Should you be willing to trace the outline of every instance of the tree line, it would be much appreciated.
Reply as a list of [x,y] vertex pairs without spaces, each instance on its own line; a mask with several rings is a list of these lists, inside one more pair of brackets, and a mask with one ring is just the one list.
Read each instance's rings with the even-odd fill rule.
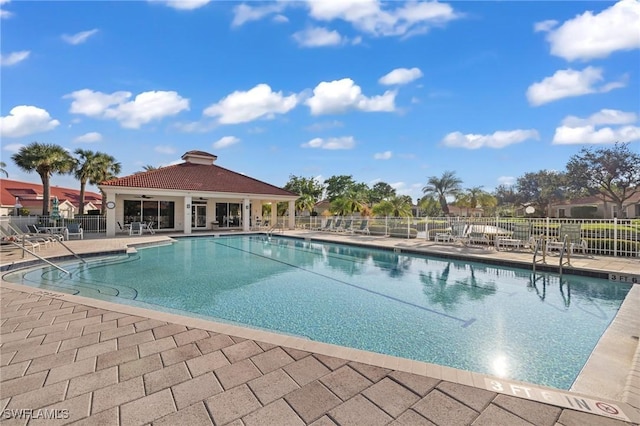
[[[422,190],[423,195],[416,203],[421,216],[433,216],[450,215],[449,204],[468,209],[482,208],[485,215],[511,215],[516,207],[533,206],[538,217],[548,215],[551,204],[565,200],[594,195],[617,206],[619,212],[623,210],[625,202],[640,191],[640,155],[631,151],[628,143],[616,143],[613,147],[595,149],[585,148],[569,159],[564,171],[541,170],[527,173],[517,178],[514,185],[500,185],[492,192],[483,191],[482,186],[463,188],[461,179],[457,177],[454,171],[446,171],[440,176],[429,176]],[[397,194],[396,190],[387,182],[378,182],[370,186],[362,182],[356,182],[352,175],[335,175],[319,183],[315,178],[291,175],[284,188],[300,195],[295,204],[296,212],[314,212],[315,205],[322,200],[329,201],[329,211],[334,214],[346,215],[358,212],[365,217],[371,215],[405,217],[412,215],[413,202],[410,196]],[[80,209],[84,204],[86,183],[93,185],[115,178],[121,171],[121,164],[111,155],[90,150],[76,149],[73,155],[59,145],[34,142],[23,147],[11,157],[17,167],[28,173],[35,172],[40,176],[43,186],[43,215],[49,215],[50,179],[55,174],[72,174],[80,183]],[[5,163],[0,163],[0,173],[8,177]],[[287,203],[281,203],[278,214],[283,214],[287,207]],[[145,171],[156,170],[154,166],[144,166]]]
[[[623,211],[625,201],[640,191],[640,155],[629,150],[628,144],[616,143],[613,147],[595,149],[585,148],[569,159],[564,171],[541,170],[527,173],[517,178],[514,185],[500,185],[492,192],[487,192],[480,186],[463,188],[461,179],[457,177],[454,171],[446,171],[440,176],[428,176],[426,184],[422,189],[423,195],[416,203],[420,214],[424,216],[450,215],[450,204],[462,209],[481,208],[485,215],[512,216],[515,209],[527,206],[534,207],[536,216],[549,215],[550,206],[555,203],[587,196],[597,196],[604,201],[615,204],[619,212]],[[296,202],[296,210],[313,212],[315,204],[323,199],[329,202],[329,211],[334,214],[343,215],[358,212],[365,217],[371,214],[383,216],[411,216],[413,204],[409,196],[398,195],[393,187],[385,182],[377,182],[371,188],[365,183],[355,181],[351,175],[332,176],[321,183],[315,179],[291,175],[284,188],[299,194],[300,198]]]

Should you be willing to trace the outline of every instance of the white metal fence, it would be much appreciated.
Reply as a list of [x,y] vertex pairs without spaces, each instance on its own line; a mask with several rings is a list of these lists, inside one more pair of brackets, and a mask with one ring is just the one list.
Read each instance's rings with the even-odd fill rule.
[[[630,257],[640,257],[640,219],[579,219],[557,218],[518,218],[484,217],[478,218],[456,217],[417,217],[407,218],[373,217],[368,219],[368,228],[371,235],[386,236],[400,238],[414,238],[434,241],[435,234],[446,232],[457,222],[462,222],[467,224],[492,226],[501,231],[513,231],[515,223],[531,223],[532,236],[557,237],[560,225],[564,223],[577,223],[581,225],[581,236],[586,241],[589,253],[599,255]],[[38,224],[44,226],[65,226],[69,223],[80,223],[85,233],[106,233],[106,218],[99,215],[84,215],[69,219],[59,219],[55,221],[43,216],[0,216],[0,225],[6,220],[26,231],[27,225]],[[296,216],[296,227],[304,229],[318,229],[325,226],[327,218],[320,216]],[[357,229],[363,219],[355,216],[352,228]],[[288,224],[288,217],[278,217],[278,223]]]
[[[368,219],[368,228],[371,235],[385,236],[401,238],[414,238],[428,240],[434,240],[436,233],[444,233],[451,229],[454,223],[462,223],[481,226],[492,227],[496,234],[502,232],[509,232],[513,230],[516,223],[530,223],[533,237],[543,236],[547,239],[556,237],[562,239],[558,234],[561,223],[575,223],[581,225],[581,237],[586,241],[589,254],[626,257],[640,257],[640,219],[582,219],[560,218],[518,218],[484,217],[473,218],[465,217],[417,217],[407,218],[373,217]],[[306,229],[319,229],[325,226],[327,217],[296,217],[296,227]],[[358,228],[363,218],[354,218],[352,228]]]

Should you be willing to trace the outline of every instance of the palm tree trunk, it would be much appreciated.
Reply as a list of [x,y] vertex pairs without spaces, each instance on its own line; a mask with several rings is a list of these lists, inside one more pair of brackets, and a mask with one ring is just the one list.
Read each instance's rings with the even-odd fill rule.
[[79,204],[79,214],[84,214],[84,206],[85,194],[86,180],[81,180],[80,183]]
[[43,206],[42,211],[43,216],[49,216],[50,191],[50,182],[49,175],[46,173],[40,175],[42,181],[43,187]]

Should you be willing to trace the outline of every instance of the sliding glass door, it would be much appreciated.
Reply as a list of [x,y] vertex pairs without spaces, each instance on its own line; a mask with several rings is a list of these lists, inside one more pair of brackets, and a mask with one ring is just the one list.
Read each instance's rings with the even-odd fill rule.
[[155,229],[175,229],[175,202],[171,201],[139,200],[124,200],[124,224],[128,224],[132,222],[144,222],[148,223],[152,222]]
[[230,227],[242,227],[242,203],[216,203],[216,221],[218,222],[218,226],[227,228]]

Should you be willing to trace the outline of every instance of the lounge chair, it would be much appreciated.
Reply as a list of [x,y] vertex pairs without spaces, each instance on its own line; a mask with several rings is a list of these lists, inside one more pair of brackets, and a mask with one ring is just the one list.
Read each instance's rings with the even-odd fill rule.
[[138,235],[142,235],[142,223],[140,222],[132,222],[130,227],[129,230],[129,234],[130,236],[135,234]]
[[47,240],[50,242],[55,242],[62,241],[64,238],[62,234],[57,234],[49,233],[38,228],[37,225],[27,225],[27,228],[30,234],[35,237],[39,237]]
[[521,247],[525,248],[529,247],[530,248],[534,246],[534,242],[531,233],[531,223],[515,223],[513,227],[513,231],[511,235],[507,237],[498,237],[496,243],[497,251],[502,247],[508,247],[518,249]]
[[8,231],[9,234],[18,236],[21,238],[23,237],[33,242],[36,242],[48,248],[49,244],[55,242],[55,238],[52,237],[51,234],[40,234],[39,229],[34,232],[30,229],[28,225],[26,226],[27,232],[26,232],[17,225],[11,223],[7,223]]
[[337,230],[338,232],[353,233],[353,220],[351,219],[347,219],[341,228]]
[[353,230],[354,233],[359,233],[363,234],[370,235],[370,232],[368,226],[368,220],[362,220],[359,227]]
[[567,248],[570,254],[572,254],[577,250],[581,250],[584,255],[588,247],[586,240],[583,239],[581,235],[581,224],[561,224],[558,233],[558,237],[548,240],[546,244],[546,251],[548,255],[550,250],[556,250],[560,251],[563,250],[565,235],[567,238]]
[[331,231],[332,228],[333,230],[333,218],[329,218],[325,224],[324,227],[319,228],[318,230],[323,231]]
[[10,227],[8,228],[0,227],[0,233],[3,240],[13,242],[21,245],[27,249],[27,245],[31,250],[36,251],[41,249],[41,244],[46,244],[44,240],[40,238],[36,239],[30,235],[23,233],[16,233],[14,229]]
[[333,228],[329,229],[329,231],[334,232],[341,232],[341,231],[343,228],[343,220],[342,218],[338,218]]
[[83,230],[80,224],[78,223],[69,223],[65,229],[64,231],[65,239],[68,240],[73,236],[74,237],[78,237],[79,239],[83,239]]

